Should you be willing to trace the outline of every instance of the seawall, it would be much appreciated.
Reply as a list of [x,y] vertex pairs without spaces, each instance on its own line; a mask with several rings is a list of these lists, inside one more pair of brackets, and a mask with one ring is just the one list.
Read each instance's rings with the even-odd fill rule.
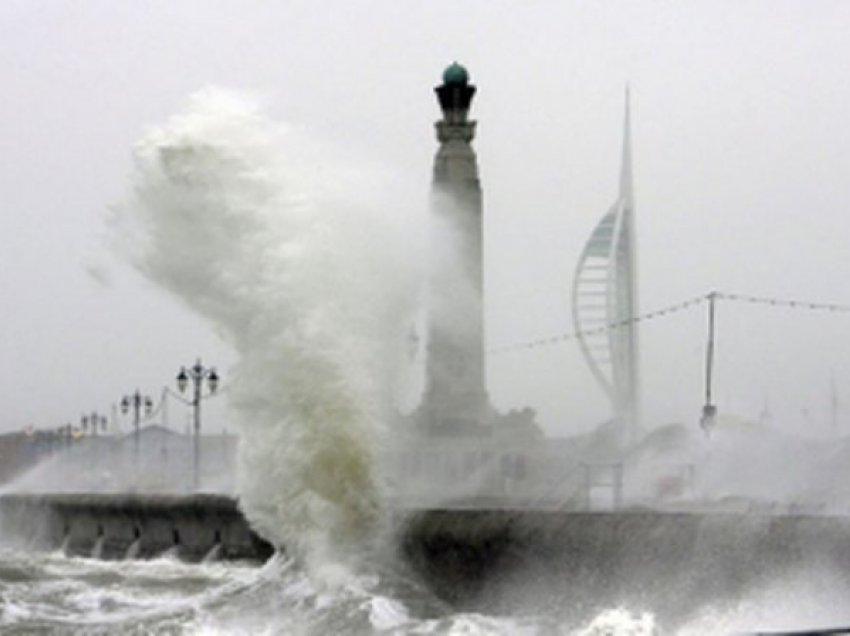
[[54,494],[38,495],[7,495],[0,496],[0,537],[3,541],[38,549],[56,549],[61,547],[70,555],[95,556],[106,559],[121,559],[129,554],[142,558],[152,558],[170,550],[186,561],[200,561],[215,548],[218,558],[264,560],[272,554],[273,548],[252,531],[238,509],[236,501],[230,497],[205,494],[183,496],[157,495]]
[[[496,612],[539,611],[565,603],[583,613],[616,606],[663,608],[669,625],[707,603],[736,603],[750,591],[786,583],[791,590],[801,581],[826,581],[850,598],[850,518],[808,515],[626,510],[599,512],[465,509],[398,512],[396,546],[403,561],[439,597],[456,608]],[[188,561],[197,561],[214,552],[218,558],[264,561],[274,552],[271,546],[252,532],[233,498],[213,495],[176,496],[64,494],[60,495],[5,495],[0,498],[0,541],[37,549],[64,549],[67,554],[113,559],[154,557],[169,551]]]
[[552,607],[571,607],[582,617],[610,607],[654,608],[669,626],[692,614],[697,608],[733,605],[765,589],[800,589],[807,586],[820,586],[843,598],[850,598],[850,518],[806,515],[628,510],[596,512],[477,510],[434,510],[411,515],[400,532],[401,550],[428,587],[453,606],[465,609],[503,612],[550,612]]

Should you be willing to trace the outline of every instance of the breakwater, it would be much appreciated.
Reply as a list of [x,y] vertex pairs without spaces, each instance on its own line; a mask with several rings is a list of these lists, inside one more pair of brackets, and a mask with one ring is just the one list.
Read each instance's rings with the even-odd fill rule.
[[75,494],[7,495],[0,497],[0,536],[2,540],[36,549],[56,549],[62,547],[68,555],[93,556],[106,559],[119,559],[127,557],[150,558],[170,551],[186,561],[198,561],[210,555],[225,559],[247,559],[264,560],[272,554],[273,548],[252,531],[239,511],[236,501],[230,497],[205,494],[191,495]]
[[[691,512],[624,510],[604,512],[476,509],[400,511],[397,518],[397,548],[401,558],[433,592],[454,607],[505,612],[534,609],[565,601],[584,609],[597,606],[666,607],[673,619],[706,602],[733,602],[751,589],[800,576],[850,582],[850,518],[798,514]],[[0,540],[35,549],[64,549],[67,554],[111,559],[156,557],[168,551],[187,561],[199,561],[212,554],[217,558],[265,561],[274,550],[250,529],[233,498],[214,495],[61,495],[5,495],[0,498]]]
[[606,512],[478,510],[433,510],[411,515],[400,532],[400,545],[406,559],[434,592],[456,608],[505,612],[543,610],[566,603],[576,608],[627,607],[663,607],[672,621],[707,603],[736,603],[748,593],[772,585],[801,581],[850,582],[850,518],[799,514],[688,512],[624,510]]

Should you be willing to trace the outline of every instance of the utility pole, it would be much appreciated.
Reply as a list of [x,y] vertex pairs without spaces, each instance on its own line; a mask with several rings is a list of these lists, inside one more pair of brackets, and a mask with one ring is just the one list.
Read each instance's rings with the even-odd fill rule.
[[715,340],[715,308],[717,292],[710,292],[707,297],[709,302],[708,319],[708,335],[706,353],[705,382],[705,401],[700,421],[700,425],[708,436],[716,423],[717,408],[712,402],[712,389],[714,358]]

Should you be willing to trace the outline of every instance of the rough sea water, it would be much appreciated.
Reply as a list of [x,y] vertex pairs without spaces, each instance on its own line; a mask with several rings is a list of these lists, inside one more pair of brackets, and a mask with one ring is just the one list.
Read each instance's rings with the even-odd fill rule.
[[351,575],[346,582],[330,587],[318,586],[302,567],[278,556],[262,567],[236,563],[186,564],[168,557],[147,561],[106,562],[87,558],[69,558],[60,553],[41,555],[3,550],[0,554],[0,634],[190,634],[194,635],[353,634],[497,634],[512,635],[535,634],[625,634],[636,636],[654,633],[651,615],[637,617],[621,610],[605,612],[581,628],[573,629],[544,617],[515,618],[452,612],[410,582],[397,581],[391,586],[377,574]]
[[0,552],[0,633],[6,635],[63,634],[262,635],[408,634],[463,635],[642,636],[668,634],[689,636],[783,632],[841,625],[840,616],[848,617],[844,602],[848,592],[837,579],[816,574],[767,584],[734,602],[717,605],[695,598],[693,617],[674,629],[663,629],[651,611],[621,607],[599,610],[580,620],[571,617],[569,588],[559,592],[560,603],[544,613],[499,614],[458,612],[442,604],[432,594],[398,572],[367,568],[331,585],[321,584],[294,560],[277,556],[263,566],[235,562],[188,564],[167,556],[152,560],[101,561],[89,558],[69,558],[60,552],[45,554],[3,548]]
[[[545,589],[545,601],[505,616],[497,604],[483,613],[460,612],[439,600],[439,590],[427,590],[396,557],[386,503],[388,487],[380,456],[388,443],[394,415],[392,395],[399,371],[399,350],[415,312],[424,256],[425,208],[386,171],[351,168],[298,130],[271,122],[248,98],[210,89],[192,97],[186,109],[142,138],[136,148],[131,193],[115,212],[114,225],[119,248],[142,273],[206,320],[239,356],[229,391],[240,430],[237,493],[241,508],[255,530],[274,545],[287,549],[263,565],[212,561],[189,565],[167,555],[153,560],[102,561],[0,545],[0,634],[311,634],[474,634],[643,635],[664,633],[663,608],[647,603],[625,607],[601,599],[591,606],[577,606],[575,588]],[[765,585],[722,606],[694,597],[692,612],[671,633],[710,634],[829,625],[842,620],[842,603],[848,599],[847,582],[824,571],[803,572]]]

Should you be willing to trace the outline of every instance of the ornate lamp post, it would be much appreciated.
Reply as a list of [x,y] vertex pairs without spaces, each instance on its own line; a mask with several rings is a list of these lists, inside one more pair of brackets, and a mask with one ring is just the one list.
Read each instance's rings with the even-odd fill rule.
[[97,436],[100,431],[105,433],[107,425],[107,416],[93,412],[92,413],[81,417],[81,427],[84,434],[91,428],[91,432],[92,436]]
[[187,388],[190,379],[192,383],[192,399],[190,403],[193,409],[193,487],[196,491],[199,486],[200,444],[200,436],[201,420],[200,407],[202,396],[202,388],[203,382],[206,378],[210,394],[215,393],[218,386],[219,378],[214,367],[204,367],[199,358],[194,365],[188,369],[182,366],[176,378],[179,390],[184,393]]
[[150,396],[142,395],[138,389],[133,394],[124,396],[121,401],[121,409],[123,414],[127,414],[132,408],[133,412],[134,436],[134,459],[135,467],[138,471],[139,453],[139,438],[141,414],[143,409],[145,415],[149,415],[153,407],[153,402]]

